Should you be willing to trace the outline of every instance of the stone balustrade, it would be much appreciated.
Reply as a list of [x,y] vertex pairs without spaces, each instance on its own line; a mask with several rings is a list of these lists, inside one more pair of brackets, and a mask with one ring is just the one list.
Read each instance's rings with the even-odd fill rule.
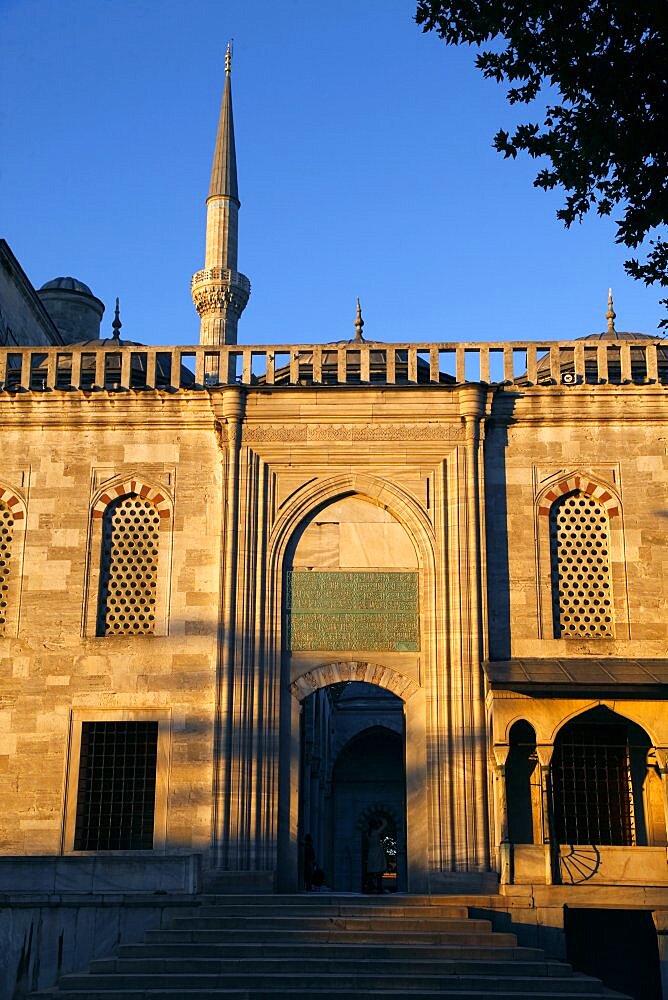
[[606,384],[668,384],[668,342],[641,337],[634,339],[557,341],[396,343],[356,341],[317,345],[195,346],[153,347],[107,341],[64,348],[0,348],[0,392],[64,390],[121,390],[142,389],[202,391],[230,385],[277,387],[365,385],[402,386],[456,385],[465,383],[514,384],[521,386]]

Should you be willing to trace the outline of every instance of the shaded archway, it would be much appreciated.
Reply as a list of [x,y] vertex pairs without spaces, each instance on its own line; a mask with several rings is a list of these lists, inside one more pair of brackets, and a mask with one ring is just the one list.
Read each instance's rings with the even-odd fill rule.
[[[311,697],[319,706],[313,717],[326,710],[322,691],[340,683],[364,683],[395,694],[406,711],[406,792],[411,820],[408,867],[411,890],[423,890],[427,873],[427,789],[425,692],[419,677],[429,674],[433,643],[421,647],[422,635],[429,635],[434,613],[430,582],[433,578],[433,539],[426,537],[414,503],[392,484],[357,476],[317,482],[297,491],[271,537],[271,549],[275,635],[281,646],[281,722],[278,810],[279,886],[290,892],[302,884],[298,851],[307,830],[302,820],[306,798],[315,795],[311,777],[306,781],[302,764],[309,751],[297,737],[308,730]],[[324,796],[321,760],[312,764],[319,769],[317,795]],[[328,857],[326,846],[319,852]]]
[[513,844],[531,844],[540,842],[540,779],[536,749],[536,736],[533,728],[526,720],[518,720],[511,728],[509,736],[510,747],[506,764],[506,787],[509,839]]
[[307,834],[312,838],[318,865],[322,870],[326,885],[339,891],[360,892],[367,890],[365,865],[370,824],[383,820],[383,843],[386,861],[383,889],[406,890],[405,743],[403,702],[389,691],[367,683],[352,681],[329,685],[308,696],[302,704],[300,791],[300,844],[304,844]]

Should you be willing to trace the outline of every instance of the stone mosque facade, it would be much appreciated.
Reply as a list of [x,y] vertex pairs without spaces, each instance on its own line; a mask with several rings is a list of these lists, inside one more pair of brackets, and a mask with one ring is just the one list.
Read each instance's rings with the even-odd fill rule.
[[99,335],[104,305],[76,278],[57,278],[35,291],[5,242],[0,243],[0,738],[0,893],[22,901],[13,918],[14,936],[39,912],[45,941],[71,911],[44,917],[50,901],[84,893],[298,892],[304,888],[303,844],[308,833],[330,889],[364,892],[370,823],[384,821],[388,892],[485,894],[516,921],[559,939],[567,910],[640,912],[654,927],[663,959],[668,925],[668,348],[659,337],[618,332],[610,299],[605,333],[548,341],[395,344],[366,338],[360,307],[350,338],[327,344],[245,345],[236,335],[251,283],[237,268],[238,194],[229,59],[207,206],[205,263],[191,281],[201,325],[200,345],[150,347],[122,339],[118,308],[108,339]]

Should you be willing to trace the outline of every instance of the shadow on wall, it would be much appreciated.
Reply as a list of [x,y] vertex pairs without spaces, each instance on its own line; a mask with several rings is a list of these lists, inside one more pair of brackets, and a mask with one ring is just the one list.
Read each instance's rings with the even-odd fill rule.
[[[505,660],[510,658],[511,644],[510,591],[508,545],[508,512],[506,458],[508,443],[508,425],[512,418],[518,394],[505,393],[495,398],[492,404],[491,419],[486,432],[484,450],[485,506],[487,557],[487,589],[490,660]],[[530,524],[526,528],[533,530]]]

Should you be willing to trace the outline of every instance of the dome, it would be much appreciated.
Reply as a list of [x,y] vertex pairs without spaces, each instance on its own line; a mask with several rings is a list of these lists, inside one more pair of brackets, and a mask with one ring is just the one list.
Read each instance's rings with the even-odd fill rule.
[[90,287],[83,282],[71,276],[62,276],[53,279],[43,284],[39,290],[40,291],[52,289],[58,289],[78,292],[84,294],[95,297]]
[[[621,347],[623,343],[629,343],[630,351],[630,370],[625,379],[634,382],[644,383],[649,378],[645,345],[655,344],[657,348],[658,381],[664,385],[668,378],[668,341],[660,334],[653,335],[628,331],[613,330],[581,336],[572,340],[572,344],[583,344],[584,370],[580,372],[580,379],[587,384],[596,384],[600,383],[597,354],[598,344],[607,344],[607,374],[604,380],[612,384],[620,384],[622,380],[622,370]],[[575,369],[575,346],[571,347],[564,346],[559,349],[559,368],[562,378],[569,378],[568,384],[577,384],[578,376],[573,380]],[[536,369],[539,380],[552,380],[552,359],[549,352],[538,356]],[[514,381],[524,385],[527,380],[527,372]]]
[[88,285],[71,276],[61,276],[46,282],[37,293],[60,333],[64,343],[74,343],[78,341],[99,338],[100,324],[104,311],[104,304],[94,294]]
[[606,341],[625,340],[642,340],[644,339],[654,341],[658,339],[662,339],[660,335],[653,335],[637,332],[613,330],[599,333],[595,333],[576,338],[573,338],[578,341],[589,340],[602,340]]

